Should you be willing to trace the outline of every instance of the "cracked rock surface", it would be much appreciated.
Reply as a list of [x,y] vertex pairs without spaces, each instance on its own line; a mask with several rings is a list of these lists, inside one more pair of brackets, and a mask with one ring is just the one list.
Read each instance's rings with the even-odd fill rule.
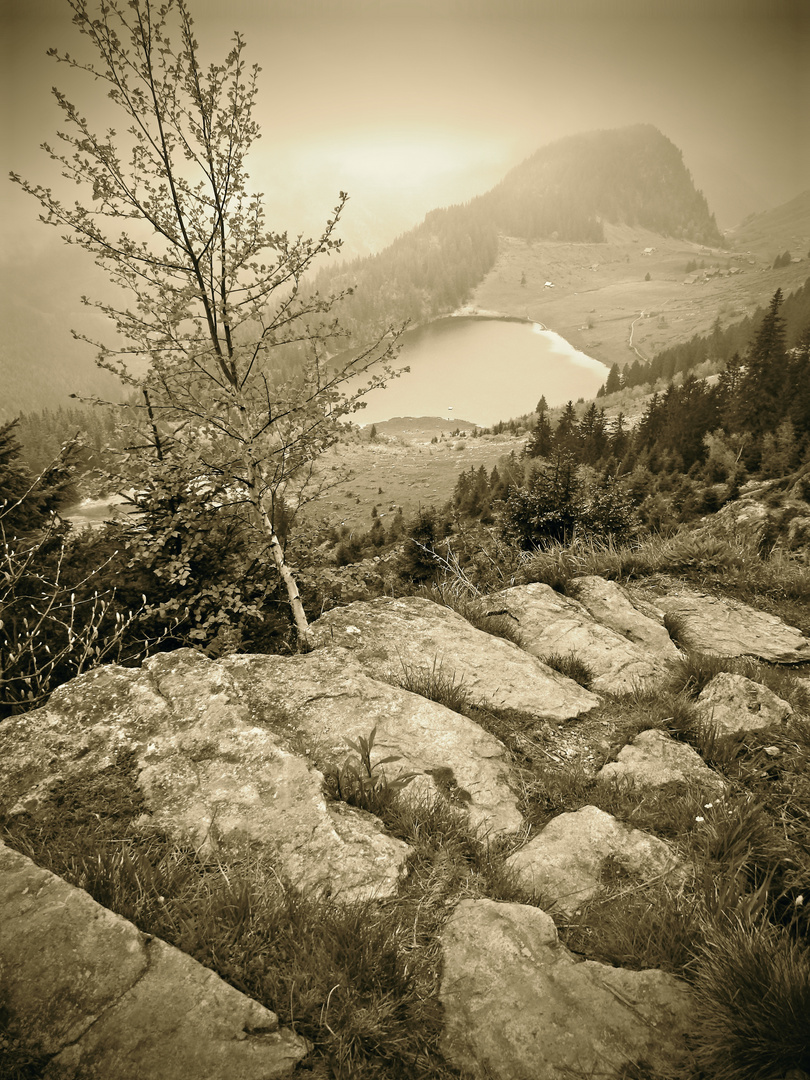
[[324,889],[347,900],[390,894],[395,890],[410,848],[384,832],[376,818],[339,803],[327,803],[323,793],[323,776],[310,762],[286,749],[267,726],[252,721],[248,706],[225,667],[189,649],[152,656],[139,670],[103,666],[57,689],[45,708],[5,721],[0,730],[0,787],[12,812],[34,807],[58,779],[87,775],[114,764],[122,754],[132,754],[138,783],[154,823],[179,841],[189,842],[204,854],[256,844],[298,888]]
[[519,829],[523,821],[510,782],[510,755],[502,742],[466,717],[424,697],[369,677],[347,649],[327,648],[294,657],[266,656],[234,657],[221,662],[243,693],[255,722],[275,726],[280,736],[304,740],[308,758],[320,769],[342,766],[348,755],[347,740],[355,741],[376,727],[372,763],[391,756],[397,759],[382,766],[390,779],[404,772],[419,774],[402,795],[444,794],[455,807],[465,811],[474,827],[507,832]]
[[350,649],[364,670],[371,676],[397,684],[409,669],[441,672],[442,677],[462,684],[472,697],[497,708],[520,711],[538,719],[569,720],[586,714],[600,705],[599,697],[553,670],[517,646],[477,629],[454,611],[421,597],[384,598],[356,603],[324,613],[311,627],[313,644],[317,647],[336,645]]
[[560,655],[573,654],[586,665],[592,675],[590,686],[596,691],[619,694],[664,679],[667,673],[666,662],[662,655],[634,642],[618,631],[597,621],[586,607],[577,600],[560,594],[545,584],[536,583],[509,588],[485,598],[490,610],[507,613],[512,616],[523,638],[523,648],[540,659],[553,654]]
[[672,1067],[684,1052],[683,1034],[689,1029],[691,996],[686,983],[659,970],[629,971],[590,961],[581,962],[559,942],[553,919],[539,908],[482,899],[459,901],[442,934],[443,972],[440,995],[445,1013],[444,1052],[450,1062],[478,1080],[555,1080],[568,1075],[613,1075],[622,1067],[644,1058],[654,1070]]
[[730,598],[721,597],[699,592],[679,584],[668,588],[666,594],[656,599],[655,604],[678,623],[678,638],[687,646],[705,653],[724,656],[750,656],[773,663],[786,664],[798,664],[810,662],[810,642],[797,628],[790,626],[777,617]]
[[132,924],[97,904],[86,892],[72,886],[0,843],[0,958],[0,979],[6,1031],[36,1052],[52,1055],[44,1073],[46,1080],[201,1080],[271,1080],[291,1076],[296,1063],[309,1052],[305,1040],[280,1027],[276,1015],[222,981],[217,975],[161,940],[144,935]]

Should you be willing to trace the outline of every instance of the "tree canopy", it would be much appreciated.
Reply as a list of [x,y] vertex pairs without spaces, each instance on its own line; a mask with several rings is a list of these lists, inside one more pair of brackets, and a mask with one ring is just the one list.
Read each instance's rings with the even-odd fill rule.
[[245,523],[261,535],[286,586],[299,636],[306,636],[306,619],[277,529],[280,507],[307,500],[318,489],[314,460],[338,438],[341,420],[361,406],[363,395],[392,376],[397,332],[387,330],[349,356],[340,351],[343,334],[333,310],[342,297],[302,288],[302,281],[319,257],[339,249],[336,229],[347,196],[342,192],[319,237],[311,240],[268,226],[262,195],[251,190],[246,157],[260,134],[254,115],[260,67],[247,65],[245,41],[237,32],[225,60],[204,69],[187,0],[104,0],[91,12],[89,0],[68,0],[76,27],[88,41],[97,60],[88,62],[52,48],[53,58],[100,81],[123,120],[125,129],[100,132],[60,90],[53,90],[65,123],[58,150],[47,143],[43,148],[85,195],[85,202],[63,203],[50,188],[11,176],[43,205],[45,223],[67,229],[66,240],[82,246],[129,296],[129,305],[82,299],[110,318],[116,332],[114,343],[94,341],[100,363],[137,392],[128,405],[134,428],[128,462],[130,477],[137,478],[141,509],[156,501],[181,513],[189,492],[243,510]]

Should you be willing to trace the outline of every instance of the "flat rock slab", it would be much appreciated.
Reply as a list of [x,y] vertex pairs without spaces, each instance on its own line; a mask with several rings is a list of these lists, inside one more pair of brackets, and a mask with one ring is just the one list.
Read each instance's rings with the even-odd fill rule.
[[477,629],[454,611],[423,598],[414,597],[395,599],[385,597],[370,601],[356,603],[327,612],[310,627],[314,647],[338,646],[350,649],[361,666],[370,676],[399,685],[408,670],[439,672],[444,680],[463,686],[472,698],[495,708],[516,710],[540,719],[567,720],[577,718],[599,706],[599,698],[514,645]]
[[728,784],[721,776],[709,768],[697,752],[686,744],[675,741],[661,731],[650,729],[640,733],[620,751],[617,761],[606,764],[597,774],[597,778],[604,781],[616,781],[627,780],[639,787],[660,787],[673,783],[691,783],[712,794],[721,795],[727,790]]
[[461,900],[447,922],[442,935],[443,973],[440,994],[446,1020],[442,1048],[449,1062],[479,1080],[559,1080],[564,1076],[614,1075],[623,1066],[643,1058],[653,1070],[673,1067],[686,1056],[685,1035],[689,1028],[692,1000],[687,986],[681,980],[657,970],[629,971],[590,961],[580,962],[559,942],[552,918],[539,908],[484,900]]
[[338,803],[327,803],[323,794],[324,777],[303,757],[286,750],[268,727],[257,723],[226,667],[187,649],[153,656],[138,671],[106,665],[58,688],[44,708],[0,724],[0,790],[6,809],[20,811],[35,807],[57,780],[90,775],[129,754],[154,825],[207,854],[255,844],[286,878],[299,887],[328,891],[346,900],[391,894],[396,888],[410,850],[404,843],[386,834],[376,818]]
[[293,1076],[294,1066],[309,1052],[305,1040],[278,1026],[278,1016],[224,982],[216,974],[161,940],[144,935],[132,924],[97,904],[86,892],[72,886],[0,843],[0,975],[5,1029],[22,1048],[35,1053],[53,1055],[43,1074],[46,1079],[111,1080],[263,1080]]
[[663,613],[652,605],[632,598],[628,592],[617,583],[598,576],[591,575],[576,578],[573,583],[574,595],[596,621],[620,634],[664,663],[676,662],[682,655],[671,638],[663,623]]
[[510,755],[503,743],[471,720],[435,702],[367,676],[348,649],[323,648],[299,657],[235,656],[221,663],[241,689],[250,708],[252,721],[270,729],[277,737],[306,741],[308,756],[319,769],[342,766],[350,755],[346,741],[366,737],[377,728],[371,763],[393,756],[400,759],[381,766],[390,779],[404,772],[418,774],[418,778],[401,795],[426,792],[447,797],[457,808],[469,814],[471,824],[486,831],[515,831],[523,825],[515,794],[510,785]]
[[551,820],[538,835],[507,860],[507,865],[515,871],[521,884],[539,898],[547,911],[571,915],[600,892],[608,862],[612,861],[640,882],[648,882],[666,877],[670,881],[681,883],[685,880],[684,868],[668,844],[656,837],[627,825],[594,806],[586,806],[575,812],[562,814]]
[[720,673],[712,679],[699,695],[696,705],[697,714],[703,722],[715,726],[721,735],[747,733],[781,725],[793,712],[792,707],[765,686],[740,675],[728,673]]
[[728,656],[752,656],[772,663],[795,664],[810,662],[810,641],[797,628],[790,626],[777,617],[757,610],[741,602],[679,587],[656,600],[656,604],[669,616],[678,620],[678,641],[691,648],[709,654]]
[[513,618],[522,636],[524,649],[542,660],[552,654],[563,655],[572,654],[592,672],[591,687],[597,691],[616,694],[628,693],[635,687],[663,681],[668,673],[666,664],[646,648],[635,644],[625,636],[596,620],[586,607],[575,599],[559,594],[546,584],[535,583],[507,589],[486,597],[487,610],[507,614]]

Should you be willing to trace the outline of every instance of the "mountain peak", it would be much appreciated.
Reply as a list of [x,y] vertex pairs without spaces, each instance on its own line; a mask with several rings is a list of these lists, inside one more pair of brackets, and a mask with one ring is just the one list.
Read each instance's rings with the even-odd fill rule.
[[481,200],[490,205],[501,231],[528,239],[552,238],[579,241],[596,241],[604,239],[603,221],[643,227],[658,233],[710,244],[719,244],[722,238],[703,194],[696,190],[680,150],[652,124],[638,124],[623,128],[597,131],[569,136],[545,146],[516,167]]

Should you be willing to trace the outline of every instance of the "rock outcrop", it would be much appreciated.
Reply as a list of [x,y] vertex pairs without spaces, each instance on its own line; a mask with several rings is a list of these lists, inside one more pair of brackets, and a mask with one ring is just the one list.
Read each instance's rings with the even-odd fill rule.
[[604,781],[628,781],[639,787],[659,788],[669,784],[691,784],[713,795],[722,795],[728,788],[728,784],[720,775],[708,767],[698,753],[685,743],[678,742],[659,730],[651,729],[641,732],[621,750],[616,761],[607,763],[598,774],[598,778]]
[[664,613],[654,605],[632,597],[627,590],[613,581],[592,575],[575,578],[573,584],[575,597],[597,622],[617,632],[631,642],[645,650],[646,654],[665,664],[677,661],[681,655],[664,625]]
[[[597,695],[548,667],[538,656],[573,652],[592,671],[595,688],[608,693],[663,684],[679,655],[664,622],[694,649],[733,656],[752,655],[780,664],[810,662],[810,642],[799,631],[744,605],[671,585],[662,597],[590,576],[575,580],[576,600],[536,584],[504,590],[486,599],[488,610],[506,612],[521,626],[524,649],[476,629],[450,609],[421,598],[367,600],[327,612],[313,626],[314,651],[301,656],[233,655],[215,661],[189,649],[154,656],[137,669],[103,666],[59,688],[44,708],[0,723],[0,811],[22,821],[56,790],[113,768],[125,769],[146,810],[137,822],[224,860],[249,850],[270,863],[284,885],[349,901],[396,897],[412,850],[371,814],[325,797],[326,774],[345,766],[351,743],[376,731],[370,763],[375,775],[415,774],[402,797],[444,799],[483,836],[531,833],[520,814],[519,791],[531,806],[531,784],[504,744],[474,721],[400,684],[441,683],[498,712],[480,716],[520,753],[524,742],[551,759],[555,776],[588,759],[586,746],[614,754],[623,725]],[[671,1069],[684,1055],[692,1001],[684,983],[659,971],[628,971],[578,959],[559,943],[549,911],[566,919],[596,896],[614,872],[630,876],[634,889],[665,879],[671,888],[689,888],[689,872],[664,842],[589,806],[553,818],[506,861],[526,894],[526,905],[464,899],[456,903],[443,932],[444,1051],[451,1064],[482,1080],[555,1080],[564,1075],[618,1074],[644,1059],[652,1071]],[[288,1076],[307,1049],[302,1039],[278,1029],[278,1018],[184,956],[99,907],[92,899],[0,845],[0,1008],[20,1043],[51,1057],[48,1080],[183,1080],[187,1076],[243,1080]],[[703,792],[709,800],[724,796],[730,785],[687,744],[653,728],[640,733],[597,773],[602,783]],[[736,675],[718,675],[699,697],[697,717],[731,735],[782,725],[792,710],[765,687]]]
[[291,1076],[295,1065],[309,1052],[305,1040],[280,1027],[276,1015],[227,984],[195,960],[159,939],[141,933],[135,926],[99,905],[87,893],[72,886],[0,843],[0,984],[4,1031],[8,1037],[39,1054],[51,1056],[43,1075],[48,1080],[112,1080],[269,1080]]
[[579,962],[559,941],[553,919],[539,908],[482,900],[462,900],[455,908],[442,934],[443,970],[440,994],[445,1016],[443,1051],[453,1065],[482,1080],[555,1080],[568,1075],[617,1075],[620,1068],[643,1058],[653,1070],[673,1067],[685,1057],[685,1035],[690,1026],[691,996],[685,983],[658,970],[634,972],[590,961]]
[[212,661],[190,649],[152,656],[139,670],[103,666],[56,690],[46,707],[0,725],[0,752],[5,800],[21,809],[34,806],[60,778],[91,774],[116,762],[124,754],[130,754],[153,824],[206,853],[255,845],[278,864],[280,872],[297,887],[327,890],[346,899],[390,894],[395,889],[409,852],[406,844],[386,834],[375,818],[339,803],[326,803],[323,792],[324,776],[303,757],[290,751],[268,726],[252,715],[225,663]]
[[810,662],[810,642],[797,628],[789,626],[777,617],[754,609],[738,601],[695,591],[681,585],[672,588],[655,602],[676,625],[678,641],[689,647],[708,654],[733,657],[750,656],[776,664],[798,664]]
[[[553,654],[560,655],[572,654],[585,665],[591,674],[590,686],[594,691],[619,694],[663,680],[667,673],[663,649],[659,652],[651,651],[647,645],[636,644],[627,636],[596,620],[588,609],[577,600],[557,593],[547,585],[537,583],[509,588],[486,598],[487,610],[507,614],[514,620],[523,640],[522,647],[542,660]],[[675,659],[679,655],[669,642]],[[637,613],[637,623],[645,618]]]
[[744,734],[770,727],[779,727],[793,712],[792,707],[766,687],[740,675],[729,673],[720,673],[712,679],[699,695],[696,706],[697,713],[703,722],[716,728],[719,735]]
[[386,775],[392,778],[404,772],[419,774],[404,794],[429,792],[449,796],[454,806],[467,812],[473,825],[489,832],[517,830],[523,823],[512,786],[510,756],[504,744],[471,720],[435,702],[367,676],[346,649],[325,648],[299,657],[237,656],[221,662],[248,704],[252,720],[271,730],[280,740],[304,742],[308,758],[321,770],[341,766],[347,757],[347,743],[376,729],[372,761],[393,757],[399,759],[384,765]]
[[313,644],[317,647],[336,645],[350,649],[361,666],[373,677],[398,684],[409,671],[436,672],[442,678],[463,686],[472,699],[497,708],[520,711],[538,719],[571,720],[586,714],[599,705],[599,698],[511,643],[477,629],[452,610],[419,597],[394,599],[385,597],[366,602],[359,602],[327,612],[311,626]]
[[648,882],[665,878],[675,885],[685,880],[684,868],[668,844],[652,835],[626,825],[594,806],[586,806],[575,812],[561,814],[551,820],[538,835],[507,860],[507,865],[515,872],[522,886],[539,898],[546,911],[570,916],[600,892],[608,864],[612,862],[639,882]]

